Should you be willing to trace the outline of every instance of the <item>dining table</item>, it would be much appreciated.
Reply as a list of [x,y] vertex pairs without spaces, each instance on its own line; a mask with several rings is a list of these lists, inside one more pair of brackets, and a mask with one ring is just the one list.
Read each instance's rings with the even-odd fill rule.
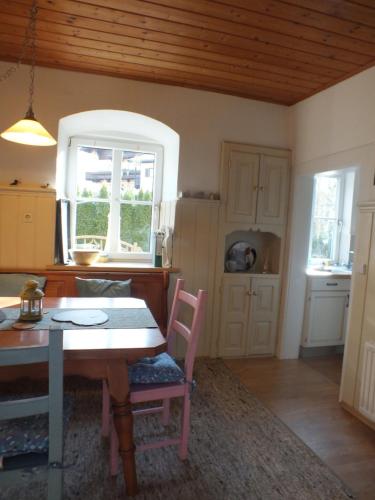
[[[133,433],[133,423],[128,374],[128,365],[144,357],[151,357],[166,351],[167,345],[165,338],[155,323],[153,327],[142,325],[142,315],[134,315],[136,324],[126,328],[106,328],[104,324],[93,328],[74,325],[72,329],[64,329],[63,336],[64,364],[64,375],[78,375],[94,379],[107,381],[111,398],[114,424],[118,435],[119,453],[122,459],[122,467],[126,488],[126,495],[133,496],[137,494],[138,490]],[[128,310],[147,309],[145,302],[140,299],[131,298],[73,297],[47,297],[43,303],[45,310],[68,309],[82,310],[91,309],[118,310],[123,309],[124,318]],[[12,330],[0,331],[0,348],[17,347],[48,346],[49,330],[39,328],[37,322],[32,330]],[[0,297],[0,311],[6,314],[8,308],[19,308],[20,301],[19,297]],[[17,378],[20,376],[19,367],[14,367],[15,371],[7,369],[6,373],[0,373],[0,380]],[[34,376],[46,375],[46,367],[41,366],[38,373],[34,372]],[[29,367],[25,366],[22,375],[26,375]]]

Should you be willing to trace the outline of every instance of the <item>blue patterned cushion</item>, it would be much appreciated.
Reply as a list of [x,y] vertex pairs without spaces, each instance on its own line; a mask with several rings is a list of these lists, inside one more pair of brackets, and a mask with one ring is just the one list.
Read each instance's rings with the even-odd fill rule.
[[[48,414],[40,414],[34,416],[18,418],[8,420],[0,421],[0,457],[10,457],[26,453],[48,453],[49,444],[48,431]],[[64,423],[66,424],[70,416],[72,408],[72,398],[64,396]],[[5,398],[1,397],[0,400],[20,399],[15,397],[9,398]]]
[[184,372],[176,363],[170,355],[166,353],[163,353],[153,357],[144,358],[129,366],[129,376],[131,384],[158,384],[163,383],[184,382]]
[[8,457],[15,456],[19,454],[32,452],[37,453],[48,453],[48,414],[43,414],[29,417],[8,420],[0,422],[0,456]]

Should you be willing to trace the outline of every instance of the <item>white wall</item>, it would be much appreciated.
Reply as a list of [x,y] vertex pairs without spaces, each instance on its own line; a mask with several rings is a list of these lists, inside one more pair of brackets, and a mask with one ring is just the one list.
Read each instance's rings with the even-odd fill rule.
[[[125,110],[149,116],[166,124],[180,135],[180,168],[178,184],[178,190],[219,191],[219,162],[221,141],[224,140],[279,147],[288,147],[287,112],[286,107],[208,92],[102,76],[37,67],[36,76],[35,111],[37,117],[56,138],[59,118],[75,113],[96,109],[110,109]],[[0,183],[6,183],[15,178],[21,178],[23,182],[34,183],[48,182],[55,186],[56,148],[33,148],[0,140]],[[0,130],[5,129],[23,116],[27,108],[28,67],[23,67],[10,79],[1,83],[0,106]],[[0,63],[0,72],[9,67],[9,63]]]
[[306,241],[306,236],[301,219],[303,212],[309,223],[305,200],[300,195],[301,183],[303,178],[320,172],[348,168],[358,167],[359,182],[358,193],[358,202],[375,200],[375,188],[373,184],[375,168],[375,114],[372,109],[375,104],[375,68],[371,68],[310,98],[305,100],[289,109],[289,121],[290,143],[293,149],[294,182],[293,205],[290,224],[291,241],[288,264],[288,274],[286,288],[286,299],[279,346],[279,356],[283,358],[295,358],[298,354],[302,326],[303,312],[300,295],[305,277],[301,266],[303,257],[301,253]]

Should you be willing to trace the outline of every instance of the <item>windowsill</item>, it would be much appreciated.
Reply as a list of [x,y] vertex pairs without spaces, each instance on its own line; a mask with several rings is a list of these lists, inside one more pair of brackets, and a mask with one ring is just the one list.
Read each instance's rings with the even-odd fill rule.
[[77,265],[73,263],[67,264],[66,265],[58,264],[46,266],[47,269],[56,271],[60,270],[69,271],[85,271],[89,272],[112,271],[118,271],[143,272],[145,271],[159,273],[163,272],[176,273],[180,271],[176,268],[170,267],[155,267],[152,263],[129,262],[112,261],[103,263],[99,262],[91,265]]

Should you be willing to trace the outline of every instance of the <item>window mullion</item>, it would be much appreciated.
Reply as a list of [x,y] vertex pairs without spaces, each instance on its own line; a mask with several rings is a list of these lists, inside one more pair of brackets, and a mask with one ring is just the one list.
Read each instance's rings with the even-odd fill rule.
[[121,179],[121,164],[122,154],[121,150],[113,149],[112,167],[112,180],[111,189],[110,208],[108,229],[107,244],[106,249],[111,255],[120,251],[120,201]]
[[67,182],[68,184],[66,188],[70,202],[70,233],[72,238],[71,245],[74,249],[76,246],[77,237],[76,232],[76,224],[77,202],[77,168],[78,146],[70,144],[69,151],[69,175],[67,178]]

